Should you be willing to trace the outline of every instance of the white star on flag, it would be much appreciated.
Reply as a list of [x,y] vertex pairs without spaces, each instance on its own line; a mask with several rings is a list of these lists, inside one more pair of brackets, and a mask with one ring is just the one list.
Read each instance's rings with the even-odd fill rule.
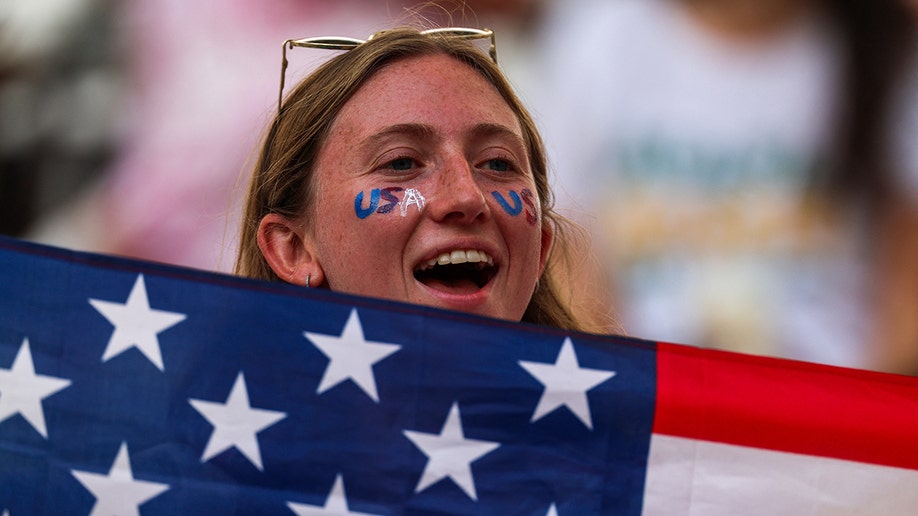
[[458,403],[454,402],[439,435],[407,430],[403,430],[404,434],[429,458],[415,491],[417,493],[444,478],[451,478],[472,500],[478,500],[471,469],[471,463],[500,446],[500,443],[464,438]]
[[131,467],[126,443],[122,443],[116,457],[108,474],[104,475],[85,471],[71,470],[72,475],[88,490],[96,497],[96,502],[93,507],[91,515],[106,516],[114,514],[123,515],[139,515],[139,506],[169,489],[169,485],[134,479]]
[[139,274],[125,304],[89,298],[89,303],[109,321],[115,328],[102,357],[103,362],[133,347],[137,348],[155,365],[162,371],[164,368],[161,356],[157,334],[173,326],[186,318],[185,314],[154,309],[150,308],[143,276]]
[[71,380],[35,374],[32,356],[27,337],[23,342],[16,356],[10,369],[0,369],[0,422],[18,413],[22,415],[43,437],[48,438],[41,400],[71,385]]
[[329,359],[329,361],[316,393],[320,394],[340,383],[349,379],[358,385],[370,398],[379,403],[376,384],[372,369],[373,365],[399,350],[402,346],[394,344],[370,341],[365,340],[357,310],[353,309],[339,337],[309,332],[304,332],[304,336]]
[[365,515],[369,516],[368,513],[353,512],[349,510],[346,497],[342,476],[338,474],[324,506],[320,507],[292,502],[287,503],[288,507],[299,516],[324,515],[356,515],[361,516]]
[[523,361],[519,361],[519,365],[544,385],[544,391],[530,421],[535,421],[559,407],[567,406],[589,429],[593,429],[587,395],[587,391],[614,376],[617,372],[584,368],[580,369],[571,339],[567,337],[554,364]]
[[260,470],[263,470],[260,449],[256,434],[286,417],[285,412],[254,408],[250,407],[248,394],[243,374],[240,372],[225,403],[193,399],[189,399],[189,403],[214,426],[213,430],[201,458],[203,462],[234,446]]

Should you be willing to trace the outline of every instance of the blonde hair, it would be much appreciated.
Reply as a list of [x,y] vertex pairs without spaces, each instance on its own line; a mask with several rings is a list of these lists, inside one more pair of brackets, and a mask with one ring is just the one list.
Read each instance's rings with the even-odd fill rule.
[[[289,94],[269,129],[254,169],[245,203],[235,273],[248,277],[280,281],[263,256],[257,244],[257,231],[261,219],[271,212],[293,219],[302,217],[304,208],[310,211],[315,196],[313,174],[317,157],[339,112],[360,87],[376,72],[393,61],[421,55],[444,54],[473,68],[491,83],[518,117],[541,205],[542,223],[550,226],[554,233],[554,245],[543,274],[522,319],[526,322],[577,331],[600,331],[604,328],[576,315],[571,307],[570,296],[559,295],[559,278],[569,275],[574,264],[569,257],[571,239],[583,232],[554,211],[552,193],[549,185],[544,145],[534,122],[495,63],[472,43],[436,34],[422,34],[412,27],[383,31],[369,41],[331,59],[306,78]],[[307,210],[306,223],[309,229],[313,218]]]

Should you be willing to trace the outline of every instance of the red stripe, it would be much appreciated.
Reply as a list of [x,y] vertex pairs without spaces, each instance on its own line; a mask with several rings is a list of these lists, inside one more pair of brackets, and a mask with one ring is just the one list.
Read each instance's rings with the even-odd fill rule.
[[657,402],[654,425],[654,433],[914,469],[918,469],[918,378],[907,377],[746,355],[661,343],[658,348],[657,365]]

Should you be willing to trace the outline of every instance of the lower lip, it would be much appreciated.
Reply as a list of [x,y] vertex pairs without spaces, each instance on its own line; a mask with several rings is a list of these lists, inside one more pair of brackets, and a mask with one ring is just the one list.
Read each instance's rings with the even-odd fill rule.
[[445,308],[466,312],[475,313],[482,307],[489,297],[494,281],[493,277],[484,287],[472,293],[466,294],[458,294],[436,289],[429,286],[419,281],[417,282],[425,292],[436,300],[432,305]]

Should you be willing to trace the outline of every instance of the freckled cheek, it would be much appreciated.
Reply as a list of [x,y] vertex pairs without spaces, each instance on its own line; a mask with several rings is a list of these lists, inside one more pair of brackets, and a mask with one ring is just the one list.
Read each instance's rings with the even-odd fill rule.
[[352,255],[360,254],[360,248],[364,248],[370,245],[367,241],[372,232],[371,224],[364,220],[360,220],[355,214],[353,195],[321,195],[316,205],[314,216],[315,233],[324,258],[330,258],[335,255],[337,261],[352,259]]
[[489,192],[488,201],[495,220],[500,227],[510,253],[511,259],[519,265],[538,265],[538,261],[531,258],[540,256],[542,243],[542,227],[540,205],[536,196],[527,188],[500,191],[496,190]]
[[[541,241],[541,224],[538,220],[534,223],[529,222],[524,215],[512,216],[498,210],[496,213],[495,218],[498,224],[502,229],[508,244],[528,248],[533,246],[538,247]],[[532,250],[526,249],[527,254]]]
[[[344,195],[330,196],[318,203],[317,231],[322,234],[321,245],[329,257],[336,255],[340,263],[347,262],[365,272],[369,269],[381,269],[401,262],[392,260],[393,253],[399,257],[403,254],[407,239],[416,225],[425,204],[423,199],[412,197],[409,191],[407,204],[404,190],[386,192],[384,188],[369,189],[359,191],[351,190]],[[392,203],[393,198],[400,202]]]
[[399,277],[404,251],[408,225],[404,219],[398,215],[369,217],[362,220],[355,215],[351,199],[345,209],[339,209],[335,216],[325,219],[329,226],[320,230],[323,236],[320,243],[322,259],[326,261],[326,271],[332,284],[340,290],[361,295],[374,295],[385,296],[389,291],[391,286],[387,282]]

